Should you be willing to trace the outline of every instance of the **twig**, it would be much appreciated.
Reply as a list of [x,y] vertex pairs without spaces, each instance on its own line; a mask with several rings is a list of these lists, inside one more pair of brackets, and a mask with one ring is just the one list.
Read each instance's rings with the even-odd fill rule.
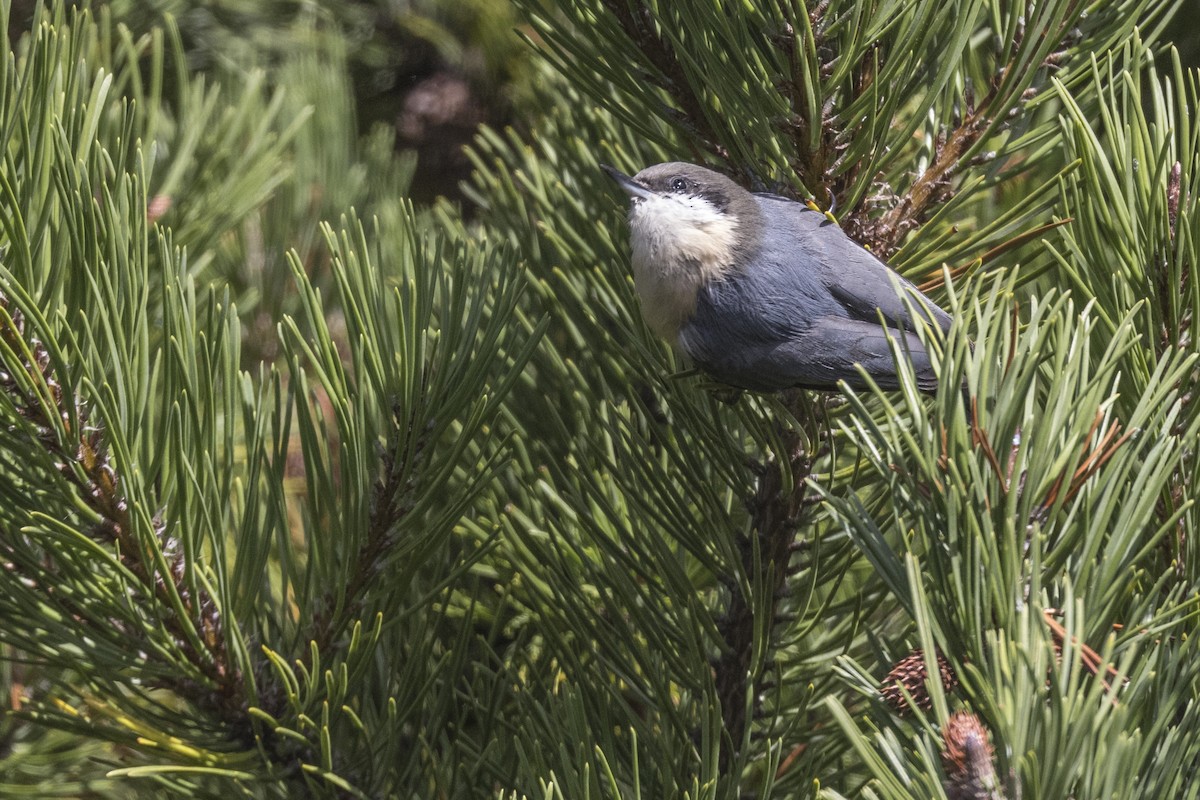
[[[783,437],[789,461],[791,482],[785,486],[783,479],[785,472],[782,468],[766,469],[760,478],[754,496],[750,502],[752,536],[756,537],[762,565],[771,570],[773,582],[768,588],[772,627],[778,621],[777,608],[787,576],[787,568],[796,533],[806,512],[811,506],[806,500],[806,482],[811,470],[811,463],[802,434],[796,431],[787,431]],[[716,686],[725,728],[735,748],[742,740],[747,726],[746,709],[747,681],[754,681],[751,672],[754,647],[755,616],[751,599],[734,589],[729,608],[720,625],[723,641],[723,651],[713,666]],[[742,570],[752,575],[755,567],[754,542],[747,538],[741,541]],[[721,750],[721,764],[728,764],[734,753]]]
[[[282,764],[295,763],[297,759],[312,760],[311,754],[300,754],[295,742],[287,741],[270,730],[257,729],[247,711],[250,702],[246,680],[227,647],[224,619],[215,601],[203,587],[191,588],[187,580],[188,564],[176,541],[168,535],[160,513],[154,516],[153,544],[138,537],[119,468],[111,461],[102,428],[88,426],[89,410],[79,399],[67,396],[54,374],[46,347],[35,338],[26,338],[24,315],[0,292],[0,305],[8,314],[0,319],[0,337],[12,352],[28,351],[33,358],[4,364],[0,376],[0,391],[8,395],[17,411],[35,433],[36,442],[51,456],[54,467],[98,519],[86,532],[94,540],[115,550],[119,561],[137,582],[132,588],[152,601],[157,620],[195,672],[156,679],[156,685],[222,720],[231,740],[252,748],[256,742]],[[49,405],[28,394],[13,376],[22,370],[34,385],[43,384],[49,391]],[[275,688],[267,681],[260,679],[258,703],[269,708]],[[103,623],[134,636],[137,631],[115,617]],[[28,576],[32,585],[49,594],[57,589],[51,584],[40,586],[36,576]],[[57,601],[68,605],[80,602],[74,596],[58,593]],[[130,641],[130,651],[156,652],[157,647],[140,647],[137,641]],[[74,617],[82,622],[94,618],[90,610],[82,610]],[[166,574],[158,568],[155,547],[167,565]],[[55,562],[48,554],[45,567],[52,572]],[[78,420],[78,430],[72,430],[72,419]]]

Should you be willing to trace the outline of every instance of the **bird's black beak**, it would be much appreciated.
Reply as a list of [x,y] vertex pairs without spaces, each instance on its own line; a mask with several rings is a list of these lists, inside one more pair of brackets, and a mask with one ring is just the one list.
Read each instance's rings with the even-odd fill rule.
[[655,196],[654,192],[618,170],[606,164],[600,164],[601,168],[620,185],[623,190],[629,195],[631,199],[649,199]]

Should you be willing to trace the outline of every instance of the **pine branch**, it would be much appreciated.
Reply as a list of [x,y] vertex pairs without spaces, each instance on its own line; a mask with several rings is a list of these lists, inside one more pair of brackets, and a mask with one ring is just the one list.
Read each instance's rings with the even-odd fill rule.
[[[831,0],[821,0],[808,11],[808,29],[811,33],[811,51],[816,64],[815,75],[808,75],[808,66],[795,44],[796,32],[792,23],[787,24],[777,42],[788,59],[791,75],[803,77],[783,83],[796,116],[791,124],[796,155],[793,164],[796,174],[804,186],[812,188],[825,186],[836,201],[855,183],[862,171],[863,161],[855,159],[845,164],[841,156],[849,146],[847,131],[842,130],[836,119],[835,101],[839,98],[831,92],[819,106],[810,107],[806,94],[831,76],[841,61],[852,55],[840,52],[836,42],[830,42],[826,33],[833,22],[827,16]],[[844,104],[851,104],[870,90],[875,80],[880,47],[876,45],[863,49],[850,79],[849,92]]]
[[[159,515],[155,516],[154,544],[150,548],[137,536],[127,501],[121,490],[122,478],[108,454],[102,428],[88,426],[89,408],[77,399],[70,399],[54,374],[49,354],[37,339],[26,340],[24,315],[0,292],[0,340],[8,352],[32,354],[21,364],[5,364],[6,371],[0,374],[0,389],[10,397],[14,407],[35,432],[38,444],[50,455],[60,475],[97,520],[86,529],[90,539],[114,549],[120,564],[138,581],[140,594],[153,601],[160,619],[173,644],[202,678],[202,684],[185,675],[158,679],[164,686],[203,709],[214,711],[243,731],[248,745],[252,734],[245,724],[246,690],[241,673],[227,649],[224,622],[216,602],[203,586],[193,590],[187,580],[188,565],[176,542],[167,533]],[[111,618],[107,624],[133,638],[141,634],[118,618]],[[45,385],[50,403],[41,402],[21,385]],[[17,381],[12,370],[24,369],[28,381]],[[49,595],[56,594],[55,585],[48,583],[41,588]],[[60,601],[72,606],[77,600],[60,594]],[[46,570],[53,575],[53,556],[49,554]],[[74,447],[60,441],[60,427]],[[77,420],[81,430],[72,431],[72,420]],[[52,411],[58,420],[45,416]],[[156,648],[140,646],[150,652]]]
[[878,219],[869,219],[856,212],[850,215],[847,226],[862,243],[885,258],[893,254],[907,234],[921,225],[933,209],[948,202],[954,195],[954,179],[978,163],[963,160],[984,136],[995,132],[998,121],[1008,126],[1026,113],[1026,106],[1038,96],[1039,88],[1029,86],[1039,69],[1052,70],[1058,68],[1078,36],[1073,27],[1079,12],[1079,0],[1070,0],[1060,23],[1053,31],[1040,30],[1036,46],[1052,40],[1058,48],[1043,57],[1039,67],[1021,66],[1018,62],[1025,41],[1025,22],[1020,20],[1011,48],[1012,60],[998,67],[986,95],[977,105],[969,92],[964,99],[966,104],[965,115],[952,130],[940,132],[931,154],[929,165],[917,176],[888,212]]
[[932,207],[945,203],[953,195],[951,176],[961,165],[962,156],[977,142],[982,132],[989,127],[991,120],[979,113],[972,113],[963,123],[948,135],[941,137],[935,148],[932,162],[900,197],[897,203],[879,220],[868,220],[852,214],[850,218],[850,230],[864,245],[885,258],[893,253],[906,235],[921,224]]
[[678,121],[686,126],[714,153],[723,158],[728,158],[728,151],[720,143],[720,135],[708,124],[701,100],[693,84],[688,78],[671,43],[657,32],[649,7],[637,7],[628,0],[602,0],[605,8],[616,17],[621,28],[640,51],[662,76],[660,86],[674,98],[680,109]]
[[[763,570],[770,580],[764,588],[769,630],[782,621],[777,611],[788,576],[788,564],[793,553],[796,536],[812,506],[808,499],[807,482],[812,470],[812,460],[807,447],[807,439],[801,432],[789,429],[783,432],[782,439],[788,461],[787,467],[769,463],[762,469],[753,497],[749,501],[751,536],[738,539],[742,573],[749,576]],[[729,606],[719,624],[723,643],[722,653],[714,664],[714,678],[725,729],[729,735],[735,752],[722,751],[723,763],[736,756],[746,730],[746,698],[748,694],[754,698],[751,712],[755,713],[760,702],[760,692],[752,662],[755,630],[762,626],[755,619],[762,610],[731,583]]]
[[[412,427],[415,420],[409,419],[406,432],[403,426],[403,409],[396,405],[392,409],[393,427],[388,441],[380,455],[379,478],[374,486],[365,536],[354,559],[349,581],[343,586],[331,587],[317,606],[326,610],[315,615],[306,638],[316,643],[316,650],[321,653],[333,647],[348,625],[362,616],[371,584],[380,577],[380,564],[394,542],[396,532],[414,508],[416,478],[410,470],[397,467],[395,451],[414,434]],[[430,436],[433,432],[433,420],[429,420],[415,439],[410,464],[416,464],[415,470],[419,472],[424,453],[431,443]]]

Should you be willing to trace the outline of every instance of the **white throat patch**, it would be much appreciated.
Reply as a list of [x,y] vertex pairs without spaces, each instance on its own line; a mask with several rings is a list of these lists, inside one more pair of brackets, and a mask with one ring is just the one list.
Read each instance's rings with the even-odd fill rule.
[[643,316],[652,330],[675,344],[680,327],[694,311],[698,291],[709,282],[723,278],[733,266],[733,256],[739,222],[737,218],[716,208],[704,198],[684,195],[667,195],[638,200],[633,203],[630,212],[632,263]]

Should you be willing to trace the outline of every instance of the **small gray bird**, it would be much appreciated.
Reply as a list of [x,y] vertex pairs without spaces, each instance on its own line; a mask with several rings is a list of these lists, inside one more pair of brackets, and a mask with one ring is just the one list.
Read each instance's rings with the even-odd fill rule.
[[879,313],[891,335],[909,355],[921,390],[934,391],[937,381],[924,346],[915,334],[905,294],[926,320],[947,330],[952,318],[824,216],[797,202],[770,194],[751,194],[723,175],[694,164],[675,162],[650,166],[632,178],[612,168],[604,167],[631,198],[629,217],[635,283],[646,323],[718,381],[754,391],[774,391],[795,387],[833,391],[840,380],[858,390],[866,387],[855,365],[860,365],[881,388],[898,389],[897,369]]

